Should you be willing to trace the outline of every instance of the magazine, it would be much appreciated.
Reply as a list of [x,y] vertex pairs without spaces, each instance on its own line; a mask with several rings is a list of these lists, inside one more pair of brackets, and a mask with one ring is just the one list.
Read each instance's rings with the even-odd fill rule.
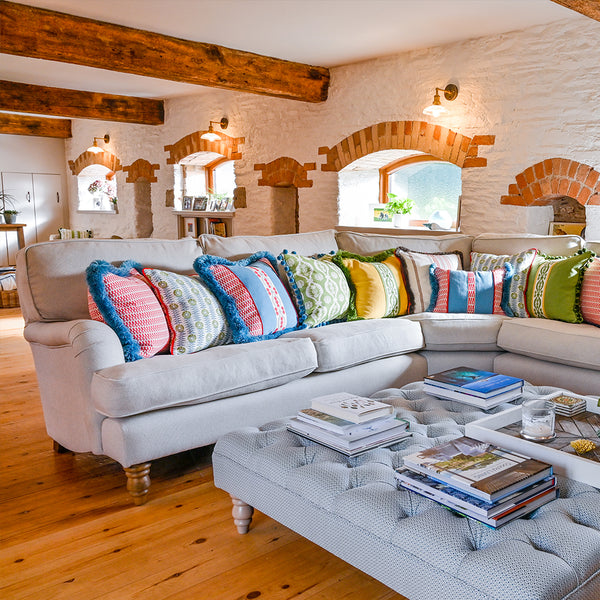
[[445,443],[404,457],[404,466],[410,469],[424,474],[490,502],[494,502],[553,474],[552,466],[541,461],[499,448],[493,445],[463,436]]
[[375,400],[344,392],[314,398],[311,404],[311,408],[336,416],[354,423],[362,423],[383,416],[392,414],[394,410],[392,406]]
[[496,502],[491,503],[478,498],[442,482],[437,481],[421,473],[414,472],[409,469],[401,467],[395,470],[395,476],[399,484],[412,491],[420,492],[424,495],[451,508],[467,511],[471,514],[481,517],[494,518],[501,516],[508,511],[533,498],[556,485],[556,480],[552,475],[517,492],[510,494]]
[[310,408],[300,410],[296,416],[299,420],[328,431],[334,434],[346,436],[353,439],[358,439],[382,431],[394,428],[400,425],[408,428],[409,422],[393,414],[371,420],[361,424],[357,424]]
[[453,390],[462,391],[478,397],[487,398],[512,389],[522,387],[524,383],[522,379],[467,367],[458,367],[425,377],[424,381],[429,384]]

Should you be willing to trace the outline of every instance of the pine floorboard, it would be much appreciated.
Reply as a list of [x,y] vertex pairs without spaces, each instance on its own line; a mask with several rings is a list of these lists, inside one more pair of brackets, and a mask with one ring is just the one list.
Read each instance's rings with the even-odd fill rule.
[[144,506],[134,506],[125,488],[125,476],[121,467],[110,459],[89,454],[56,454],[46,434],[32,356],[22,335],[23,321],[19,309],[0,309],[0,597],[4,600],[170,600],[194,599],[211,600],[403,600],[402,596],[266,516],[256,511],[249,534],[239,536],[232,522],[230,497],[213,485],[210,448],[199,449],[156,461],[152,464],[150,498]]

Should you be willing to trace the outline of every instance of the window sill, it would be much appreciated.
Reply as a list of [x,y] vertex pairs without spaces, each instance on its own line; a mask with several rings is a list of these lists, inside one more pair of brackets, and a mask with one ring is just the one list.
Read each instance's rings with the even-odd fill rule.
[[79,214],[94,214],[98,215],[102,214],[113,215],[118,214],[116,210],[79,210],[75,211]]
[[369,233],[385,235],[408,235],[412,234],[417,235],[434,236],[460,234],[461,233],[458,229],[440,230],[431,230],[425,227],[394,228],[394,227],[387,228],[379,227],[370,227],[348,226],[339,225],[334,228],[338,231],[347,231],[363,233]]

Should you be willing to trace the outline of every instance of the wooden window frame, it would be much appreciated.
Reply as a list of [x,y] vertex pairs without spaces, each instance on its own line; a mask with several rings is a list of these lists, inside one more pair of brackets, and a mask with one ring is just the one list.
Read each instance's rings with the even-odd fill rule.
[[434,161],[439,162],[448,162],[438,159],[440,158],[427,154],[418,155],[402,158],[387,164],[379,169],[379,203],[384,204],[388,203],[389,183],[389,177],[402,168],[414,163]]

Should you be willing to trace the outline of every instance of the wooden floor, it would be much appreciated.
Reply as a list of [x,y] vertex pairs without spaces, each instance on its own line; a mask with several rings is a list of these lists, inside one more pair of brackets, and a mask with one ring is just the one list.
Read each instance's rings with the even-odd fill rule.
[[134,507],[125,489],[125,476],[119,465],[108,459],[91,455],[55,454],[45,431],[32,358],[22,334],[23,322],[18,309],[0,309],[0,599],[5,600],[89,600],[166,599],[239,600],[259,598],[263,600],[305,599],[342,600],[403,600],[398,594],[262,514],[256,512],[249,535],[239,535],[232,524],[230,497],[213,486],[209,450],[189,452],[152,463],[150,499],[144,506]]

